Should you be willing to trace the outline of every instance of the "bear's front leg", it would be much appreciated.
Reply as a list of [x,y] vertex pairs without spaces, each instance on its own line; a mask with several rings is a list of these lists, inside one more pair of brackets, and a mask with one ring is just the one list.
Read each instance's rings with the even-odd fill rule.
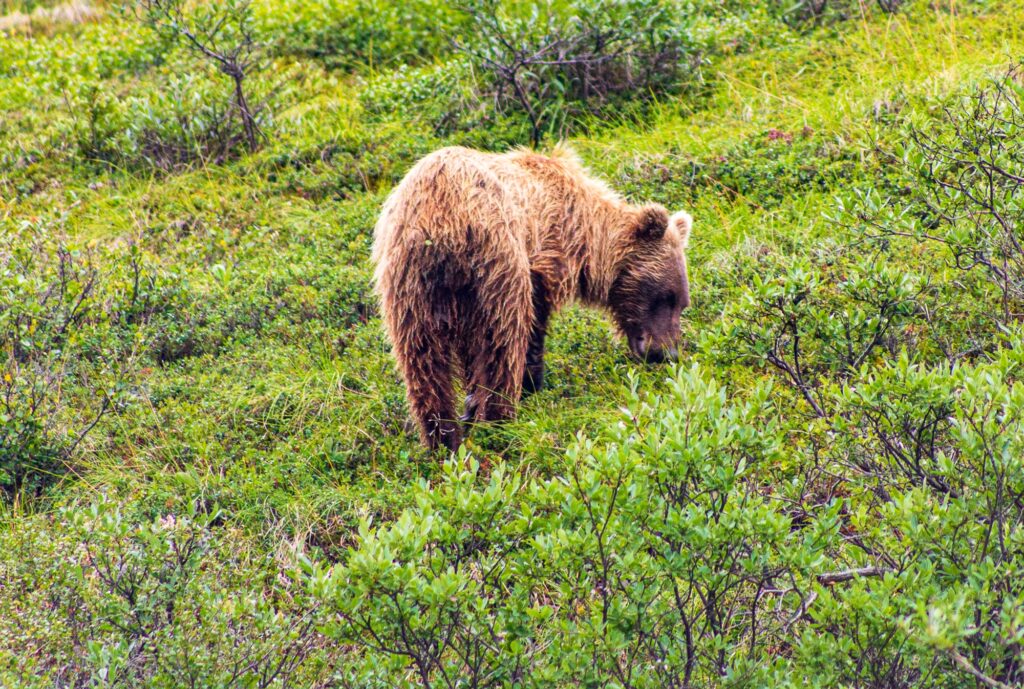
[[547,326],[550,315],[550,308],[542,276],[537,273],[532,273],[532,295],[533,319],[529,342],[526,355],[526,363],[522,383],[522,391],[524,395],[539,391],[543,388],[544,369],[544,350]]
[[543,388],[544,368],[544,346],[545,332],[534,330],[527,350],[526,363],[522,384],[522,391],[525,396],[539,391]]
[[461,345],[464,349],[464,356],[467,394],[465,420],[470,421],[498,421],[513,417],[521,394],[533,318],[529,274],[524,271],[495,271],[479,277],[476,298],[477,308],[465,325]]
[[480,357],[486,361],[478,362],[475,373],[468,382],[468,388],[472,391],[465,397],[465,410],[461,419],[464,423],[471,424],[478,421],[499,421],[515,416],[515,407],[522,390],[522,380],[527,377],[525,370],[526,337],[524,333],[521,347],[512,348],[490,342],[486,344],[489,356]]

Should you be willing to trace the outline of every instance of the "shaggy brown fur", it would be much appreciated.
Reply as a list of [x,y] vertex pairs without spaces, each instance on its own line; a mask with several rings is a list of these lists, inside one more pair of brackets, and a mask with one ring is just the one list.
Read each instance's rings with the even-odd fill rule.
[[406,385],[411,410],[428,445],[457,447],[462,437],[455,415],[453,376],[463,379],[467,391],[465,421],[510,418],[521,393],[541,387],[544,339],[549,315],[572,300],[608,309],[636,355],[650,361],[674,356],[681,310],[690,304],[685,254],[691,223],[686,212],[672,216],[660,205],[631,206],[601,182],[589,176],[569,150],[557,148],[550,157],[523,150],[498,155],[454,147],[429,154],[412,169],[387,200],[374,232],[375,279],[386,327]]

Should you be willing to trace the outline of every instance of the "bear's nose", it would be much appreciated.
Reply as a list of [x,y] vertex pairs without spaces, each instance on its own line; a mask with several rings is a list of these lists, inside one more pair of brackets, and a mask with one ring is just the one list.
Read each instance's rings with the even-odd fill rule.
[[655,364],[673,361],[677,358],[678,352],[676,346],[661,347],[651,344],[649,340],[644,339],[636,342],[632,349],[636,358],[645,363],[650,364]]
[[678,354],[677,348],[673,346],[663,348],[657,347],[647,347],[643,358],[648,363],[653,363],[653,364],[674,362],[677,358]]

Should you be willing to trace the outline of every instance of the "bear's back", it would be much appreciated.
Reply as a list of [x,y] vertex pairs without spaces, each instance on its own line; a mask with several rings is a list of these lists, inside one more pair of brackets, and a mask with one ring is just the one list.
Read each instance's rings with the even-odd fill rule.
[[[446,147],[425,156],[406,175],[386,201],[375,229],[374,260],[378,263],[391,253],[395,244],[430,242],[455,253],[470,249],[467,243],[489,241],[494,233],[513,234],[528,247],[535,243],[539,230],[536,226],[539,220],[549,215],[547,207],[558,203],[559,194],[550,192],[549,186],[556,173],[552,159],[526,151],[516,151],[504,154],[487,153],[463,147]],[[473,229],[474,237],[468,237],[469,228]]]

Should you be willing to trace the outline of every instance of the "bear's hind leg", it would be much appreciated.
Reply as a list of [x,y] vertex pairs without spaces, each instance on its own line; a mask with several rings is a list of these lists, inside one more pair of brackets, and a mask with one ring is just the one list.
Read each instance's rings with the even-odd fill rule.
[[[402,337],[394,338],[395,354],[405,382],[410,411],[418,424],[423,442],[433,449],[443,446],[456,451],[462,440],[461,426],[455,416],[454,390],[452,384],[452,367],[449,353],[450,343],[420,321],[417,328],[413,328]],[[415,315],[410,313],[408,322],[416,322]]]
[[461,443],[462,437],[460,424],[456,418],[450,363],[440,352],[421,352],[419,360],[404,373],[409,395],[410,409],[418,423],[423,441],[433,449],[443,446],[455,451]]

